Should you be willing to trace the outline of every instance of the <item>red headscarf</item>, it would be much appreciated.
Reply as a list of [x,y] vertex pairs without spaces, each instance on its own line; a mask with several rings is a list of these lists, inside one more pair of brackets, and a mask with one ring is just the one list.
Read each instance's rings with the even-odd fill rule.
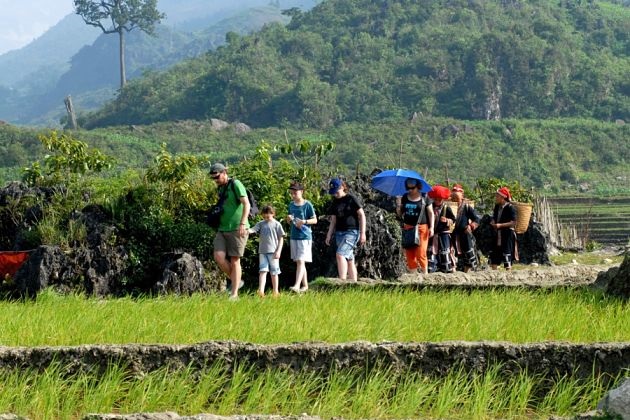
[[498,194],[503,197],[508,201],[511,201],[512,199],[511,194],[508,188],[506,187],[501,187],[495,192]]
[[433,199],[440,199],[444,200],[450,198],[450,190],[446,187],[439,185],[435,185],[432,189],[428,194],[429,197]]

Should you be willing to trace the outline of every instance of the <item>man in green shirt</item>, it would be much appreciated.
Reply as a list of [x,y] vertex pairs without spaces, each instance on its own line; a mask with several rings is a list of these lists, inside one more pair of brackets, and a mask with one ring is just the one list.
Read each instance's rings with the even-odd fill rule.
[[244,253],[248,237],[249,224],[248,219],[250,205],[245,187],[240,181],[228,177],[226,166],[220,163],[214,163],[210,169],[210,175],[215,182],[219,191],[219,195],[223,194],[227,195],[223,204],[223,209],[218,230],[213,244],[215,260],[223,272],[230,278],[231,284],[230,299],[237,299],[242,276],[241,259]]

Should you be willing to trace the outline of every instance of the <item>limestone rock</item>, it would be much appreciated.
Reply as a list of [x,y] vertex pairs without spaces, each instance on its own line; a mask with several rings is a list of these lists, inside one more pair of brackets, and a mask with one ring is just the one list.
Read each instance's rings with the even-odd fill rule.
[[597,408],[605,411],[606,413],[621,416],[621,420],[630,420],[630,378],[626,378],[624,382],[619,387],[608,392],[608,393],[597,406]]
[[164,266],[161,280],[157,282],[153,288],[155,292],[162,294],[167,293],[173,293],[181,295],[189,295],[196,292],[208,291],[208,287],[204,272],[204,268],[201,262],[193,256],[184,252],[169,255],[163,266]]

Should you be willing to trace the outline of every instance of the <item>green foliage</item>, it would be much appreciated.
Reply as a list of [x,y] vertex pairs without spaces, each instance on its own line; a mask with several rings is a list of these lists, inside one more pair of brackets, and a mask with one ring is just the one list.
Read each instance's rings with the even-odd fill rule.
[[202,181],[199,176],[195,177],[193,175],[199,175],[200,167],[208,163],[207,158],[201,158],[191,155],[182,155],[174,156],[166,150],[166,143],[163,143],[159,154],[155,159],[155,164],[148,169],[146,177],[149,183],[162,183],[164,187],[164,191],[160,196],[167,204],[171,210],[180,210],[180,206],[195,210],[207,207],[207,194],[204,188],[200,188]]
[[[249,36],[227,35],[228,44],[214,52],[167,71],[134,81],[115,101],[88,118],[88,126],[146,123],[187,118],[204,119],[210,117],[244,121],[253,126],[279,126],[291,123],[306,127],[325,128],[340,122],[359,122],[407,118],[415,112],[464,119],[579,117],[609,120],[630,118],[627,75],[630,71],[627,34],[630,30],[627,7],[607,1],[589,2],[496,2],[470,2],[443,0],[428,2],[352,0],[330,0],[306,13],[290,10],[284,12],[293,18],[288,27],[272,24]],[[146,114],[135,112],[142,109],[159,111]]]
[[39,162],[34,162],[30,168],[23,169],[23,180],[30,185],[53,185],[65,182],[77,175],[81,175],[91,172],[99,172],[111,166],[113,159],[96,149],[90,149],[86,143],[75,139],[66,134],[58,135],[56,131],[52,131],[49,136],[41,135],[37,137],[47,150],[52,153],[43,158],[47,170],[43,171]]
[[476,190],[477,194],[475,199],[478,200],[480,208],[490,209],[494,206],[496,191],[502,187],[507,187],[510,191],[513,201],[519,202],[532,203],[533,201],[533,196],[532,191],[526,189],[517,181],[508,181],[504,179],[492,178],[486,179],[478,179]]

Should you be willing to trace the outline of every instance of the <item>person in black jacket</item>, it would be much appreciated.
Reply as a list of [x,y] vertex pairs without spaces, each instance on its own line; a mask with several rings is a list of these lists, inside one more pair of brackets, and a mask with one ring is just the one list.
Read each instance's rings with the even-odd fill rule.
[[434,272],[438,271],[445,272],[453,272],[455,268],[455,260],[451,248],[451,229],[455,222],[455,216],[451,208],[443,201],[450,197],[450,190],[446,187],[436,184],[428,194],[429,198],[433,199],[434,225],[434,235],[429,241],[429,248],[430,252],[429,263],[429,272]]
[[464,199],[464,191],[461,185],[455,184],[451,191],[451,199],[457,203],[457,209],[454,229],[452,235],[453,244],[457,260],[458,268],[467,273],[470,269],[477,269],[478,263],[477,252],[475,246],[475,239],[473,232],[478,226],[481,219],[479,215],[468,201]]
[[490,224],[496,232],[496,238],[493,250],[490,255],[490,261],[492,268],[496,270],[499,264],[503,263],[505,270],[510,270],[514,261],[518,259],[516,234],[514,228],[516,224],[516,210],[511,203],[511,193],[507,187],[500,187],[495,194],[495,207],[494,205],[492,220]]

